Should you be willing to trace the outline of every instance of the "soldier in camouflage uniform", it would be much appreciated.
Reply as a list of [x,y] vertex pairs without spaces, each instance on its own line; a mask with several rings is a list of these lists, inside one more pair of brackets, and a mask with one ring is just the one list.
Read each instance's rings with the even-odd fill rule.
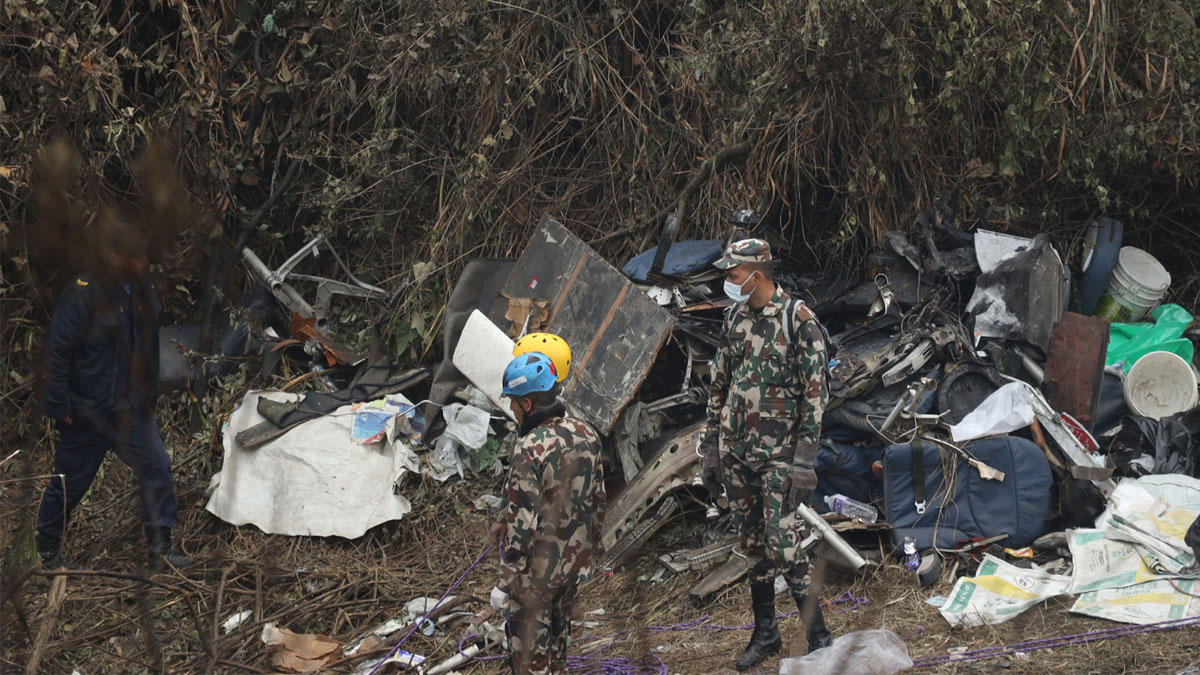
[[[796,515],[796,506],[809,500],[817,482],[814,468],[823,411],[828,398],[825,368],[827,361],[824,333],[813,312],[801,301],[790,302],[789,295],[774,283],[769,244],[759,239],[745,239],[732,244],[715,266],[725,271],[725,293],[737,302],[726,314],[724,333],[713,364],[706,433],[702,446],[702,477],[711,494],[720,495],[723,487],[740,530],[742,550],[751,558],[750,581],[755,628],[750,644],[737,663],[738,670],[747,670],[782,647],[776,622],[773,579],[778,567],[807,622],[810,652],[831,642],[818,602],[810,602],[806,593],[809,585],[807,553],[798,546],[808,525]],[[794,307],[795,319],[788,325],[785,316],[788,307]]]
[[556,369],[549,358],[538,352],[515,357],[504,373],[504,389],[519,426],[520,439],[513,458],[507,483],[505,520],[494,525],[491,534],[501,544],[502,556],[499,583],[492,593],[492,606],[508,612],[507,627],[513,673],[567,673],[566,659],[572,610],[578,585],[590,575],[606,498],[602,476],[601,443],[598,434],[585,422],[566,415],[565,407],[557,399]]

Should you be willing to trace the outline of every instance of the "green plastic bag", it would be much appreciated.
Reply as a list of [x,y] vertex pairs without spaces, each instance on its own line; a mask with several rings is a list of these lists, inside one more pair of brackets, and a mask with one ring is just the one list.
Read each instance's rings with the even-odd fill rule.
[[1166,351],[1175,353],[1191,364],[1195,348],[1191,340],[1181,337],[1193,320],[1192,315],[1184,308],[1175,304],[1165,304],[1155,309],[1151,314],[1156,323],[1111,323],[1110,337],[1105,364],[1112,366],[1123,362],[1123,368],[1126,373],[1140,357],[1148,353],[1158,351]]

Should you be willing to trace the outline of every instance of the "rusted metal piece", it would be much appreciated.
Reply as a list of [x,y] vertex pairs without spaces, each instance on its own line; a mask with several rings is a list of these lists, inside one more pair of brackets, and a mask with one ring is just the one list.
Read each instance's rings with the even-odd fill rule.
[[1099,401],[1109,337],[1109,324],[1104,318],[1088,317],[1068,312],[1055,326],[1052,333],[1044,381],[1042,387],[1048,403],[1057,411],[1068,413],[1087,428],[1091,428]]
[[674,490],[690,484],[696,473],[699,459],[696,453],[705,425],[701,422],[681,430],[658,451],[614,501],[605,517],[601,540],[603,549],[612,552],[619,541],[635,528],[652,507]]
[[293,338],[305,345],[315,341],[329,366],[339,365],[356,365],[364,361],[365,355],[348,349],[330,338],[318,327],[316,318],[310,316],[306,317],[298,313],[293,313],[290,329]]

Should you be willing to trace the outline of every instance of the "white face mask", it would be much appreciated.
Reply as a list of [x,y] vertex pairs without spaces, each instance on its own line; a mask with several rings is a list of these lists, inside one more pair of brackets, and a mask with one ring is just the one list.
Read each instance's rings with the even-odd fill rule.
[[753,277],[753,273],[740,286],[727,279],[724,283],[724,291],[726,295],[736,303],[740,304],[746,302],[750,297],[753,291],[745,291],[745,285],[748,284]]

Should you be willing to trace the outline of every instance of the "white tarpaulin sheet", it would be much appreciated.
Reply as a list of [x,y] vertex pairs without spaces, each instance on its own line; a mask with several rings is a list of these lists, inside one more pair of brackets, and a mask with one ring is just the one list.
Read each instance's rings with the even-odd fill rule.
[[1071,583],[1071,577],[1051,574],[1037,569],[1023,569],[1009,564],[993,556],[986,554],[974,578],[959,578],[946,602],[939,609],[939,613],[954,627],[970,627],[998,624],[1049,598],[1066,593]]
[[224,430],[224,459],[221,471],[213,477],[214,490],[206,507],[209,512],[234,525],[253,524],[268,533],[290,535],[360,537],[371,527],[404,517],[411,509],[410,501],[394,492],[394,485],[406,472],[419,470],[419,457],[400,439],[361,445],[351,436],[356,415],[352,406],[343,406],[334,413],[304,422],[278,438],[252,450],[243,450],[235,441],[236,434],[266,420],[256,411],[259,397],[264,396],[276,401],[296,401],[301,395],[278,392],[250,392],[232,414]]

